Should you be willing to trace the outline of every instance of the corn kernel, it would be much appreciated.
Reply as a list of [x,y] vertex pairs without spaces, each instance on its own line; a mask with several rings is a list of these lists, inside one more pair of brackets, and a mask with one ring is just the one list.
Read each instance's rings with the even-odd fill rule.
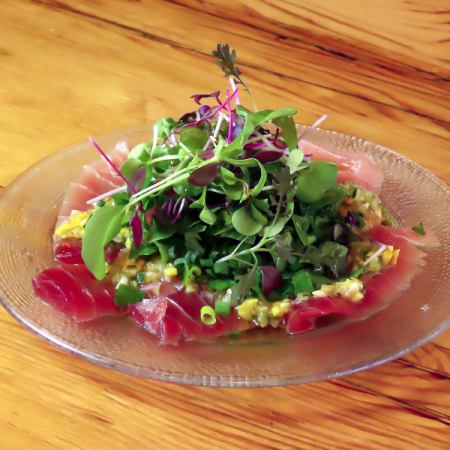
[[392,265],[396,265],[397,263],[400,251],[400,249],[397,249],[393,252],[391,262]]
[[163,272],[166,277],[173,277],[177,276],[178,273],[176,268],[174,267],[168,267],[164,269],[164,272]]
[[251,299],[244,300],[244,302],[236,308],[239,316],[240,317],[244,319],[249,321],[253,320],[253,316],[255,315],[257,307],[259,300],[255,298],[251,298]]

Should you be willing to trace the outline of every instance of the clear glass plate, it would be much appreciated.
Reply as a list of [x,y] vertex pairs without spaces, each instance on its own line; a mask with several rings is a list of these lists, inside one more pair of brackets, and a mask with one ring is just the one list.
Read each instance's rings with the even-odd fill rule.
[[[307,139],[322,146],[368,153],[385,172],[385,181],[381,194],[383,201],[401,223],[416,224],[422,221],[437,233],[441,247],[428,250],[425,270],[413,280],[411,287],[383,311],[363,321],[295,336],[286,336],[277,332],[244,336],[238,339],[221,339],[210,342],[184,343],[176,347],[159,346],[153,338],[127,319],[115,318],[82,325],[76,324],[35,297],[31,285],[31,278],[44,268],[53,264],[51,240],[57,212],[69,182],[77,177],[82,166],[92,161],[97,156],[88,143],[81,143],[65,149],[41,161],[23,174],[5,190],[0,200],[0,299],[5,308],[24,325],[55,345],[98,364],[136,375],[174,382],[207,386],[274,386],[310,382],[337,377],[373,367],[398,357],[420,346],[444,330],[450,323],[450,285],[449,272],[450,250],[450,189],[434,175],[407,159],[383,147],[352,136],[317,129]],[[112,148],[118,140],[125,139],[133,145],[147,140],[151,137],[150,127],[139,127],[117,132],[98,138],[98,142],[105,148]]]

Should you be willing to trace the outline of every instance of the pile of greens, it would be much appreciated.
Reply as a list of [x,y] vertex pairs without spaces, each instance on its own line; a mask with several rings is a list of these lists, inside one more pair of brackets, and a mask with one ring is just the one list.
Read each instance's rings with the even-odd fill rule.
[[[349,274],[346,259],[348,250],[342,230],[349,231],[351,226],[338,212],[342,202],[351,192],[351,187],[336,184],[337,166],[333,163],[309,160],[298,147],[299,138],[294,121],[295,108],[257,111],[253,97],[236,64],[236,54],[226,45],[219,44],[214,54],[219,65],[230,79],[231,87],[222,98],[219,92],[191,96],[197,104],[196,110],[185,114],[177,120],[165,118],[155,122],[153,140],[135,147],[121,168],[113,167],[126,183],[127,191],[112,195],[112,202],[100,201],[85,228],[82,256],[87,266],[98,279],[106,277],[104,246],[114,238],[125,225],[133,232],[129,259],[159,257],[163,263],[175,266],[184,284],[205,283],[213,290],[222,291],[230,288],[235,303],[250,295],[268,299],[294,298],[298,293],[305,293]],[[250,110],[240,104],[239,85],[249,94],[255,110]]]

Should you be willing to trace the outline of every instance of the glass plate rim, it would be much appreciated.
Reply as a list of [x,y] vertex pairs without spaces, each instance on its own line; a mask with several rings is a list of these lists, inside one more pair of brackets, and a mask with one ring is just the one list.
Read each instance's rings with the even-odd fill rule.
[[[366,370],[374,368],[399,358],[411,352],[429,342],[450,327],[450,316],[443,320],[432,331],[410,345],[396,352],[390,353],[386,357],[328,374],[298,378],[293,377],[277,378],[251,378],[244,376],[196,375],[195,373],[187,375],[176,371],[160,371],[156,369],[134,370],[130,363],[126,366],[122,363],[107,357],[101,357],[91,354],[73,346],[57,338],[51,333],[34,326],[18,314],[8,303],[7,299],[0,296],[0,303],[8,313],[27,329],[67,354],[74,355],[90,362],[115,371],[121,373],[155,380],[187,385],[193,385],[207,387],[235,387],[242,388],[265,387],[288,386],[329,380],[351,375]],[[316,128],[310,136],[321,133],[359,141],[366,144],[375,146],[399,159],[401,163],[410,165],[415,169],[425,173],[445,194],[450,196],[450,187],[440,178],[431,171],[412,160],[384,146],[357,136],[323,128]],[[52,159],[57,159],[61,154],[82,143],[82,141],[78,141],[53,152],[33,164],[13,179],[0,193],[0,205],[3,200],[20,180],[29,176],[43,164],[51,163]],[[146,130],[151,131],[149,126],[144,124],[137,125],[100,134],[101,139],[110,139],[115,136],[119,139],[127,134]],[[304,125],[298,125],[303,132],[311,127]]]

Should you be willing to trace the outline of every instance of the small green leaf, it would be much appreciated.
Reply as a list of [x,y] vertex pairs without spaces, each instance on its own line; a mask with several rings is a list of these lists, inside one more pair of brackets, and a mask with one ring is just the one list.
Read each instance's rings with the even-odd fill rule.
[[134,174],[136,170],[144,165],[143,161],[139,159],[131,157],[127,157],[129,158],[124,162],[120,168],[120,170],[125,177],[129,178]]
[[138,159],[144,162],[146,162],[149,158],[148,148],[148,144],[147,144],[142,143],[137,145],[133,148],[129,154],[128,158]]
[[124,206],[115,206],[107,205],[96,210],[86,224],[82,241],[82,258],[86,266],[97,279],[102,280],[106,273],[106,266],[104,250],[104,246],[112,240],[118,233],[121,227],[125,212]]
[[190,204],[190,208],[194,208],[201,209],[205,208],[206,204],[206,199],[207,187],[204,187],[201,196],[196,200]]
[[217,220],[217,216],[209,209],[208,208],[204,208],[201,212],[199,216],[201,220],[209,225],[214,225],[214,224]]
[[248,206],[244,206],[232,213],[232,223],[234,228],[240,233],[245,236],[251,236],[257,234],[263,228],[264,224],[254,219]]
[[306,203],[312,203],[320,200],[323,196],[326,190],[336,185],[336,179],[338,168],[336,164],[324,161],[313,161],[307,168],[301,171],[298,177],[296,195],[298,199]]
[[270,211],[270,209],[269,202],[267,198],[263,199],[252,199],[252,204],[258,208],[261,211],[266,213]]
[[249,190],[250,195],[255,197],[258,196],[261,192],[266,182],[267,178],[267,173],[265,169],[261,163],[257,159],[260,171],[260,177],[256,185],[252,188]]
[[155,243],[166,239],[172,236],[176,232],[175,228],[171,226],[171,227],[160,224],[155,220],[153,220],[152,224],[149,228],[148,239],[148,243]]
[[291,174],[295,173],[298,169],[303,160],[304,155],[302,151],[298,149],[292,149],[287,159],[286,164],[289,168]]
[[286,216],[284,217],[279,217],[272,223],[268,226],[267,225],[266,229],[263,235],[269,238],[277,235],[280,234],[287,222],[289,221],[290,217]]
[[268,220],[266,216],[261,213],[254,205],[253,202],[250,205],[250,209],[252,217],[258,222],[263,224],[263,225],[267,224]]
[[228,169],[224,167],[220,167],[220,176],[223,181],[228,185],[232,185],[236,184],[238,180],[234,173]]
[[135,304],[140,302],[145,298],[144,293],[139,290],[135,288],[130,287],[124,284],[120,284],[116,291],[116,293],[113,300],[115,304],[119,305],[122,310],[125,306]]
[[297,131],[294,120],[291,116],[282,116],[284,117],[277,118],[272,121],[277,126],[281,128],[281,135],[285,140],[290,150],[296,149],[298,145]]
[[232,300],[236,303],[241,299],[245,298],[245,297],[251,290],[253,288],[257,285],[257,272],[255,266],[246,273],[242,275],[235,277],[240,281],[232,287]]
[[170,117],[166,118],[162,118],[157,121],[153,124],[157,127],[158,133],[158,138],[161,139],[165,139],[175,127],[177,123],[171,118]]
[[296,273],[292,278],[294,289],[296,294],[301,293],[311,293],[314,289],[313,283],[309,272],[304,270],[303,270]]
[[314,235],[308,234],[309,226],[310,228],[311,221],[309,216],[303,216],[293,215],[292,218],[296,232],[300,240],[304,246],[308,246],[312,244],[316,241],[316,237]]
[[424,226],[422,222],[419,222],[421,223],[417,226],[412,227],[412,230],[416,232],[418,234],[422,236],[425,236],[426,234],[426,230],[425,232]]
[[291,218],[294,208],[294,203],[292,202],[288,204],[288,206],[285,215],[275,218],[273,222],[266,227],[264,234],[267,238],[273,237],[281,233],[285,226]]
[[182,128],[179,133],[180,135],[180,141],[189,149],[193,151],[197,151],[203,149],[208,139],[207,135],[204,131],[197,127],[193,126],[187,126],[189,127]]
[[222,185],[222,189],[227,196],[231,199],[236,201],[241,199],[243,196],[243,184],[239,183],[237,183],[233,185]]

